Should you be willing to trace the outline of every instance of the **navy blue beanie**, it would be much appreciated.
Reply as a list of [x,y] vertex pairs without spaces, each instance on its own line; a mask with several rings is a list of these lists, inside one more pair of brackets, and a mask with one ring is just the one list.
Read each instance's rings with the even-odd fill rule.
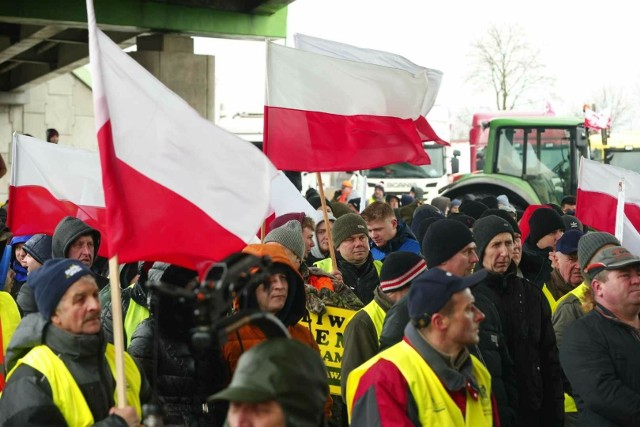
[[55,258],[46,261],[43,266],[33,272],[29,275],[29,279],[30,286],[34,288],[36,302],[38,310],[45,319],[49,320],[63,296],[70,287],[83,276],[89,275],[95,278],[95,274],[84,264],[78,260],[63,258]]

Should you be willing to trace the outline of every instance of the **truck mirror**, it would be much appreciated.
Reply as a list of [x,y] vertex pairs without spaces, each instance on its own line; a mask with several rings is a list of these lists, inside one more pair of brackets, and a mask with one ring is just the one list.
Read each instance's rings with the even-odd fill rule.
[[461,156],[461,154],[460,150],[454,150],[453,153],[453,157],[455,158]]
[[[459,172],[459,160],[456,156],[454,151],[454,158],[451,159],[451,170],[453,174],[455,174]],[[459,155],[460,155],[459,151],[458,154]]]
[[578,128],[576,134],[576,146],[582,148],[586,147],[588,142],[588,138],[586,134],[587,132],[586,130],[582,128]]

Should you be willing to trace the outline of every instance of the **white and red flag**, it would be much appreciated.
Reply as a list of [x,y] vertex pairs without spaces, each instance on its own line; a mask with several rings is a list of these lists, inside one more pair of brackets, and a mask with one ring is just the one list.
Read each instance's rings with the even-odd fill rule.
[[608,108],[598,113],[587,107],[585,107],[584,110],[585,123],[585,127],[592,129],[597,130],[607,129],[611,127],[612,122],[612,118],[610,114]]
[[[9,190],[8,226],[14,235],[20,235],[41,233],[52,235],[58,222],[67,215],[80,219],[106,236],[106,215],[104,195],[101,178],[99,153],[68,146],[53,144],[31,137],[15,133],[13,139],[12,171]],[[104,237],[99,249],[100,255],[107,255],[108,241]]]
[[[359,57],[351,52],[357,52],[360,48],[329,42],[323,53],[320,48],[289,48],[269,42],[267,57],[267,79],[264,133],[264,151],[278,169],[298,171],[346,171],[372,168],[399,162],[428,165],[429,159],[422,146],[423,141],[437,141],[443,143],[433,130],[424,117],[435,101],[439,83],[436,72],[429,73],[428,69],[415,65],[413,70],[391,65],[364,53]],[[339,54],[341,46],[348,46],[343,55]],[[368,51],[377,53],[379,58],[386,52]],[[399,59],[398,55],[386,54]]]
[[607,165],[582,158],[580,167],[577,197],[576,215],[583,223],[601,231],[608,232],[617,236],[625,247],[633,253],[640,254],[640,195],[640,174],[632,171],[611,165]]
[[89,13],[90,53],[95,115],[105,196],[110,255],[118,255],[120,263],[141,260],[159,260],[203,271],[209,264],[241,249],[253,239],[268,211],[271,180],[278,173],[269,160],[256,147],[206,120],[123,51],[95,26],[95,18]]

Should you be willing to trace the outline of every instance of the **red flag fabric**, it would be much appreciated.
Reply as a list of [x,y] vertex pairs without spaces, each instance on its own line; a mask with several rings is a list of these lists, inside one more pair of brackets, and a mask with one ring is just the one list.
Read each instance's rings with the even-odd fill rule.
[[94,18],[89,16],[91,70],[94,84],[93,96],[107,217],[110,255],[117,254],[121,263],[149,259],[167,262],[202,271],[211,263],[241,249],[253,239],[267,213],[271,180],[278,172],[265,156],[253,145],[205,120],[183,100],[172,92],[124,52],[96,27]]
[[618,167],[582,158],[580,167],[577,197],[576,216],[585,224],[598,230],[615,234],[616,228],[616,212],[618,203],[619,185],[620,180],[624,180],[624,211],[622,217],[622,245],[634,254],[640,254],[640,194],[640,174]]
[[404,69],[336,57],[268,43],[267,60],[267,96],[265,108],[264,151],[278,169],[298,171],[342,171],[374,168],[397,162],[408,162],[414,164],[430,164],[421,142],[427,140],[441,141],[422,115],[433,100],[429,85],[427,69],[413,73]]
[[[99,153],[77,148],[54,144],[16,133],[13,139],[12,172],[9,190],[8,226],[14,235],[20,235],[41,233],[52,235],[58,222],[66,216],[79,218],[92,227],[100,231],[102,236],[106,236],[106,214],[103,189],[101,179]],[[108,252],[108,241],[104,237],[99,249],[99,255],[106,256]]]

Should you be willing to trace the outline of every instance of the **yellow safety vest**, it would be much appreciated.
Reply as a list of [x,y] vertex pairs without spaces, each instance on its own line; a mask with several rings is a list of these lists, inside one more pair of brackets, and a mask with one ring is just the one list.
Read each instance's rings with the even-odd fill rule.
[[401,341],[363,364],[351,372],[347,381],[347,405],[349,421],[351,421],[355,395],[361,378],[371,366],[381,359],[388,360],[398,368],[407,382],[411,393],[416,401],[419,419],[422,427],[459,427],[466,426],[470,427],[493,426],[493,420],[491,393],[491,378],[489,372],[474,356],[470,355],[473,365],[473,374],[480,389],[478,400],[474,400],[467,392],[465,417],[435,373],[418,352],[405,341]]
[[[35,347],[24,357],[18,361],[7,377],[7,382],[16,368],[22,364],[30,366],[42,373],[47,379],[51,387],[53,402],[60,411],[68,426],[79,427],[92,426],[95,422],[88,405],[77,383],[62,360],[46,345],[40,345]],[[126,391],[127,405],[134,407],[139,417],[142,416],[140,397],[141,375],[132,357],[125,353],[125,375],[127,383]],[[112,374],[115,379],[115,347],[108,342],[105,355]],[[118,403],[117,394],[114,389],[114,397],[116,404]]]
[[[581,303],[584,301],[584,297],[588,290],[589,290],[589,286],[583,282],[557,300],[555,307],[552,308],[552,314],[562,301],[564,301],[568,296],[572,295],[576,297]],[[565,413],[572,413],[577,412],[577,407],[574,400],[572,396],[571,396],[564,392],[564,409]]]
[[552,314],[554,312],[556,308],[558,303],[553,296],[551,292],[548,288],[546,283],[545,283],[542,289],[543,293],[547,300],[550,306]]
[[380,305],[374,300],[372,301],[364,307],[362,309],[368,314],[372,321],[376,330],[378,341],[380,340],[381,334],[386,313]]
[[150,315],[149,309],[139,304],[131,298],[127,311],[124,322],[124,328],[126,335],[126,348],[128,348],[131,342],[132,335],[133,335],[137,327],[143,320],[147,319]]
[[21,319],[18,307],[13,298],[8,292],[0,291],[0,390],[1,392],[5,384],[4,377],[5,368],[4,365],[6,350],[13,334]]
[[[331,258],[325,258],[325,259],[315,262],[314,265],[315,266],[328,273],[331,273],[333,270],[332,261],[331,263]],[[378,260],[374,260],[373,263],[379,277],[382,266],[382,262]]]

